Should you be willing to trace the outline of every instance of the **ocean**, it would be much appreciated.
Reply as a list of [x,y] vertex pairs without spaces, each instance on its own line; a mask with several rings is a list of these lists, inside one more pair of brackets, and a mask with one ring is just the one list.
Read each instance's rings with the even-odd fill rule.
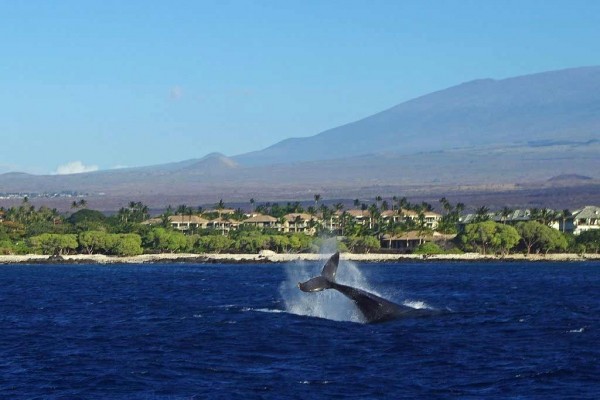
[[373,263],[357,264],[342,260],[337,274],[340,282],[356,285],[402,304],[437,311],[430,316],[401,319],[379,324],[364,324],[355,306],[338,292],[301,293],[295,284],[319,273],[322,264],[309,262],[281,264],[19,265],[0,265],[0,398],[20,399],[334,399],[338,398],[443,399],[599,399],[600,391],[600,262],[568,263]]

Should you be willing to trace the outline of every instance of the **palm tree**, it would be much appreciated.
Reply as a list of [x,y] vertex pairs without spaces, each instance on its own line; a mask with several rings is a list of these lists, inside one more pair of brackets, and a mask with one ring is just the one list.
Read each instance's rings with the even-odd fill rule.
[[123,207],[119,210],[118,214],[121,221],[122,222],[126,224],[128,223],[129,219],[131,216],[131,211],[129,208],[125,208]]
[[191,222],[191,218],[194,214],[194,211],[192,207],[186,207],[186,213],[188,216],[188,225],[190,233],[194,234]]
[[359,207],[361,203],[359,199],[355,199],[353,203],[355,208],[359,209],[357,208]]
[[430,204],[424,201],[422,201],[421,206],[422,210],[429,212],[433,210],[433,206]]
[[379,204],[382,200],[382,197],[379,195],[378,194],[375,198],[376,203],[377,207],[378,208],[379,208]]
[[398,210],[401,211],[404,209],[409,209],[409,205],[411,204],[407,201],[406,197],[402,197],[398,199]]
[[254,198],[250,198],[249,203],[250,201],[251,207],[251,212],[254,212],[254,208],[255,200]]
[[448,200],[444,197],[442,197],[439,201],[442,205],[443,208],[446,212],[448,215],[452,210],[452,206]]
[[506,224],[506,221],[511,214],[512,214],[513,210],[505,206],[501,211],[501,215],[503,224]]
[[225,207],[225,203],[224,203],[223,199],[220,199],[218,203],[215,206],[215,207],[217,210],[219,218],[223,217],[222,216],[222,211]]
[[539,217],[541,223],[545,225],[548,225],[555,217],[555,213],[554,211],[547,208],[543,208],[545,209],[540,210]]
[[483,222],[489,220],[489,210],[490,209],[485,206],[480,206],[482,207],[477,208],[475,214],[476,212],[475,222]]
[[562,232],[565,233],[566,220],[571,214],[571,212],[567,209],[563,209],[562,211],[558,212],[558,217],[561,218],[562,222]]
[[183,223],[184,219],[184,215],[187,213],[188,207],[187,205],[183,204],[182,204],[178,206],[175,213],[181,215],[181,223]]
[[540,214],[540,210],[537,208],[531,208],[529,211],[529,216],[530,220],[535,221],[537,221],[539,218]]
[[314,196],[315,206],[318,207],[318,204],[321,199],[321,195],[319,194],[315,194]]
[[382,211],[386,211],[389,210],[389,205],[387,201],[385,200],[383,200],[381,205],[381,209]]

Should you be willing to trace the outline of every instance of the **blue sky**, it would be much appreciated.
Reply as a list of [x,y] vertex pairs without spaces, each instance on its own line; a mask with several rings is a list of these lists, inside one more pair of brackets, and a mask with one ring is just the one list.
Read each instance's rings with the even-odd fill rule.
[[0,172],[15,171],[50,173],[149,165],[201,157],[213,151],[233,155],[263,148],[286,138],[308,136],[370,115],[417,96],[478,78],[501,78],[570,67],[600,65],[600,1],[397,1],[309,1],[225,1],[0,1]]

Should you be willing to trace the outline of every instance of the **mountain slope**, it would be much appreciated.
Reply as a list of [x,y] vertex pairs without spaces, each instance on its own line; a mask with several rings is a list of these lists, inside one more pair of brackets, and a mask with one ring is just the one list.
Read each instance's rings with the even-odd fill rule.
[[359,155],[392,151],[402,154],[470,147],[482,145],[549,144],[560,141],[584,142],[600,138],[600,67],[584,67],[536,74],[500,80],[485,79],[477,80],[426,95],[406,102],[382,112],[355,122],[326,131],[312,137],[287,139],[263,150],[232,157],[242,165],[260,165],[341,158]]
[[[498,187],[511,187],[520,193],[535,184],[564,188],[555,192],[545,190],[544,196],[552,193],[554,204],[582,206],[573,200],[597,199],[600,184],[600,67],[588,67],[499,80],[478,80],[420,97],[359,121],[326,131],[313,137],[289,139],[264,150],[229,158],[215,152],[202,158],[160,165],[68,175],[43,176],[13,173],[0,175],[0,193],[43,194],[35,198],[47,198],[61,192],[85,193],[87,198],[101,200],[107,209],[118,207],[126,200],[141,199],[158,206],[188,202],[212,202],[219,199],[246,201],[250,198],[309,200],[315,192],[330,198],[355,198],[364,195],[397,195],[411,190],[419,195],[436,190],[440,193],[475,186],[479,194]],[[538,192],[511,206],[544,203]],[[51,204],[67,204],[61,197]]]

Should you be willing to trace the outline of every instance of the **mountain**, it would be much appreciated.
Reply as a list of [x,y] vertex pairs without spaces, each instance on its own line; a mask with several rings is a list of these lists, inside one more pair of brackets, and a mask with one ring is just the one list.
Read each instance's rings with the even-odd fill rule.
[[452,149],[494,145],[508,146],[512,145],[531,146],[548,145],[561,142],[585,142],[600,138],[600,67],[587,67],[534,74],[501,80],[485,79],[472,81],[411,100],[364,119],[331,129],[311,137],[287,139],[263,150],[237,156],[233,159],[243,165],[260,165],[341,158],[367,154],[391,152],[401,155]]
[[[597,200],[600,190],[600,67],[585,67],[537,74],[500,80],[489,79],[472,81],[411,100],[369,117],[310,137],[288,139],[262,150],[231,157],[213,153],[201,158],[160,165],[68,175],[43,176],[13,173],[0,175],[0,193],[37,193],[53,195],[62,192],[84,193],[93,206],[95,198],[107,209],[121,207],[124,201],[137,200],[158,207],[170,204],[199,204],[226,199],[230,201],[246,201],[250,198],[269,200],[309,200],[317,192],[330,199],[380,195],[433,196],[455,193],[458,201],[466,202],[465,196],[481,200],[486,193],[494,193],[511,207],[539,206],[578,207]],[[69,204],[60,197],[52,197],[51,205]],[[1,206],[17,200],[0,200]],[[498,190],[508,193],[500,197]]]

